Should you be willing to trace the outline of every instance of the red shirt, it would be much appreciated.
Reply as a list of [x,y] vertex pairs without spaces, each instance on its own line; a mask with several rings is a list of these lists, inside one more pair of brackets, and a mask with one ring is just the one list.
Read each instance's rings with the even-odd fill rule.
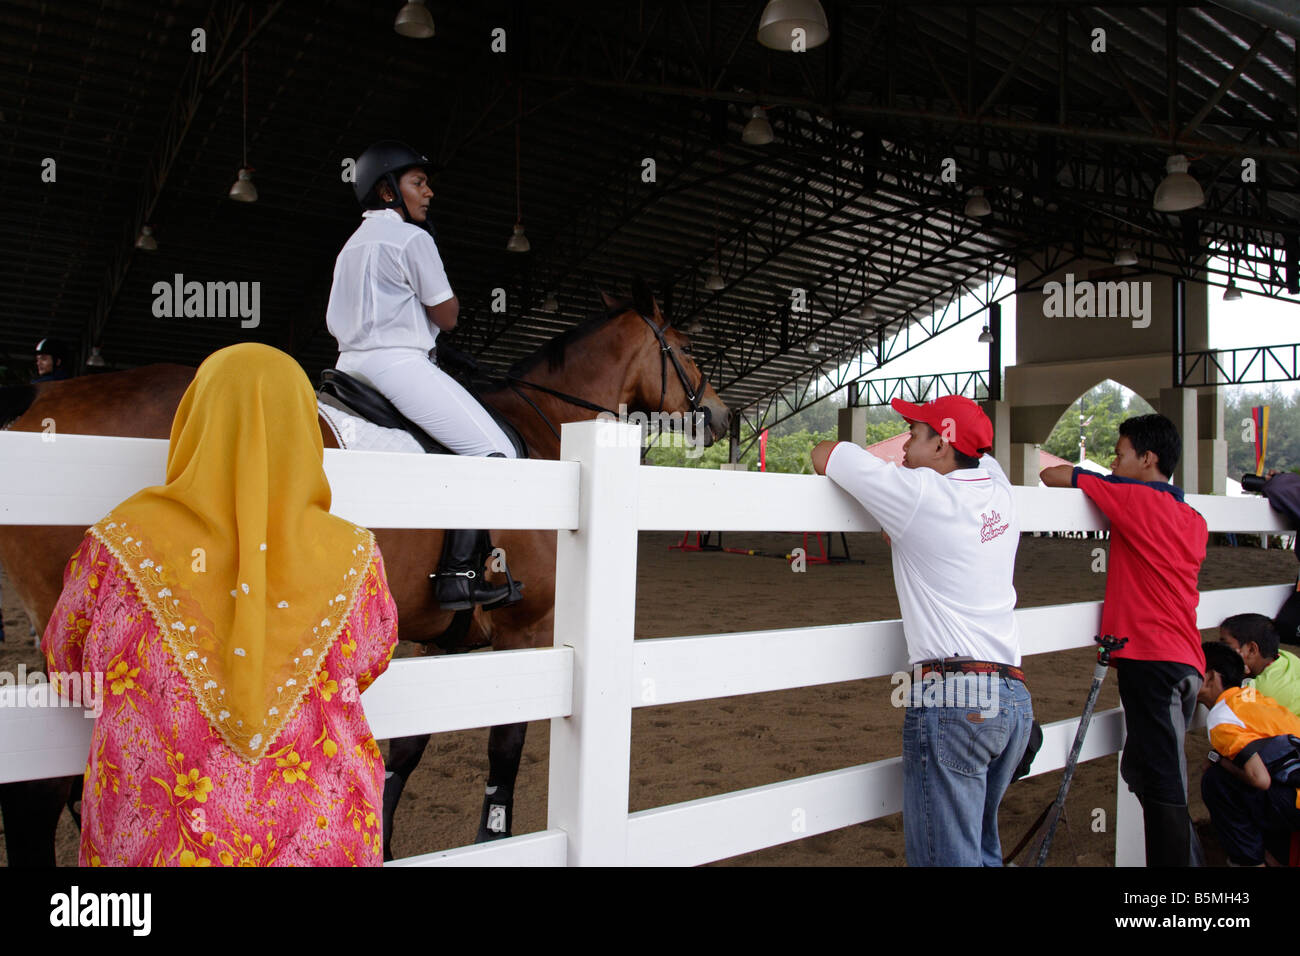
[[1073,470],[1072,485],[1083,491],[1105,514],[1111,523],[1111,541],[1101,633],[1130,639],[1126,646],[1112,655],[1116,658],[1187,663],[1204,675],[1205,663],[1196,617],[1199,601],[1198,574],[1206,555],[1208,532],[1204,518],[1185,502],[1182,490],[1173,485],[1092,473],[1077,467]]

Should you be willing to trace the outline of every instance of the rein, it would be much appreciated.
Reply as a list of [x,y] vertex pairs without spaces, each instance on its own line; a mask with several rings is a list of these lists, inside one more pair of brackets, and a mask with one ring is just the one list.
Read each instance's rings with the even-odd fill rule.
[[[637,315],[643,319],[654,333],[661,347],[661,396],[658,411],[662,412],[666,396],[667,368],[670,359],[686,394],[692,416],[699,412],[700,398],[706,385],[706,379],[702,371],[698,385],[692,389],[687,375],[671,345],[667,343],[664,332],[668,324],[661,328],[649,317],[637,309]],[[508,374],[506,380],[512,390],[523,399],[541,417],[558,441],[561,435],[552,421],[533,400],[519,388],[523,386],[549,394],[570,404],[600,413],[606,413],[617,416],[617,412],[579,397]]]

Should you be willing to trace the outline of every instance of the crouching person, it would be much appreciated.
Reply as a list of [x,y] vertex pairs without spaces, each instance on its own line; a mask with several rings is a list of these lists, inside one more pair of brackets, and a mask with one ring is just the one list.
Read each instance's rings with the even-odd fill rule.
[[1001,866],[1001,851],[997,823],[998,805],[1024,753],[1032,725],[1032,705],[1020,665],[1020,646],[1014,613],[1016,595],[1012,581],[1019,529],[1010,482],[989,454],[993,425],[976,403],[960,396],[947,396],[919,406],[893,399],[892,406],[911,425],[901,469],[848,442],[822,442],[813,450],[813,467],[848,491],[879,523],[891,540],[893,572],[911,664],[903,736],[904,822],[907,863],[913,866]]
[[1300,719],[1271,699],[1242,684],[1245,670],[1241,655],[1224,643],[1207,643],[1203,646],[1206,662],[1206,676],[1197,698],[1210,709],[1207,724],[1212,749],[1200,788],[1214,828],[1232,866],[1286,865],[1291,834],[1300,829],[1300,748]]

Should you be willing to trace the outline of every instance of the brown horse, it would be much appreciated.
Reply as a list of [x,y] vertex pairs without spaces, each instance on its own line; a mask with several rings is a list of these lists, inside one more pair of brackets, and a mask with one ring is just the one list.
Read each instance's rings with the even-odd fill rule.
[[[595,418],[603,410],[701,412],[706,420],[708,444],[725,434],[730,413],[695,365],[684,336],[667,324],[653,298],[639,289],[635,304],[605,298],[607,312],[559,336],[513,370],[507,385],[481,394],[482,399],[517,425],[533,458],[559,459],[559,424]],[[195,370],[181,365],[158,365],[15,390],[5,399],[14,431],[40,431],[48,418],[63,433],[167,439],[177,405]],[[465,644],[489,643],[496,650],[550,645],[552,637],[556,538],[553,531],[494,531],[494,544],[505,549],[512,574],[526,585],[521,603],[491,612],[474,611]],[[424,653],[441,653],[430,641],[449,630],[454,615],[436,604],[429,578],[441,552],[442,531],[381,529],[374,532],[385,558],[389,584],[399,610],[399,637],[419,642]],[[34,626],[42,631],[60,594],[63,568],[85,532],[80,526],[0,526],[0,559]],[[53,829],[75,778],[0,785],[10,865],[53,865]],[[514,786],[527,724],[492,727],[489,736],[490,772],[478,840],[509,836]],[[390,858],[391,821],[397,802],[429,739],[427,735],[391,741],[385,796],[385,858]],[[338,447],[330,427],[320,422],[326,447]]]

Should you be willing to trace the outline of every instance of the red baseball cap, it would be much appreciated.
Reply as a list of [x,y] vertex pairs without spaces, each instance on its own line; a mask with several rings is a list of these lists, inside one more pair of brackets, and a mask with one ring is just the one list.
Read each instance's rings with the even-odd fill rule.
[[991,449],[993,440],[993,427],[991,421],[979,405],[970,399],[962,396],[949,395],[921,405],[912,404],[897,398],[891,399],[891,407],[910,423],[919,421],[928,425],[937,433],[949,440],[956,449],[966,455],[979,458],[985,450]]

